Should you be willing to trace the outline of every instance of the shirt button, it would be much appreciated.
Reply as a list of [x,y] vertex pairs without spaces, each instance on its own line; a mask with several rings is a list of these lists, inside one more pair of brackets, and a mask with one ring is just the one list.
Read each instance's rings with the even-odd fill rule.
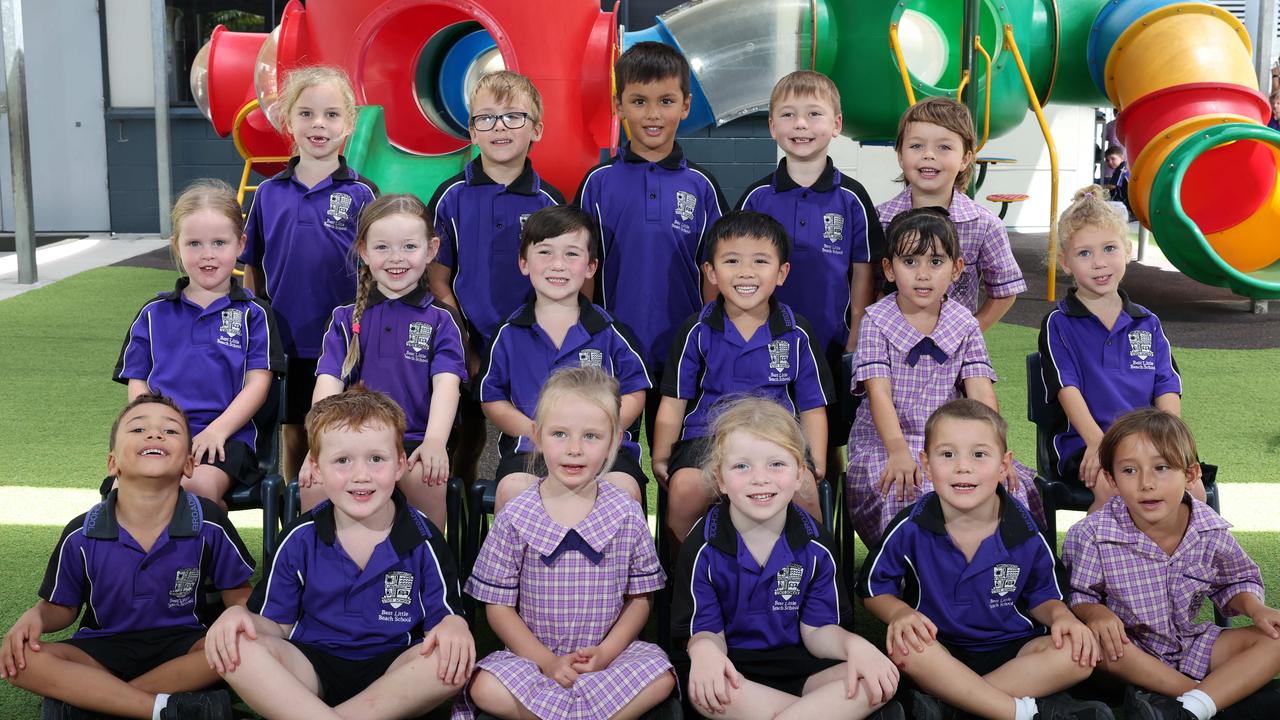
[[805,226],[806,224],[806,220],[802,219],[799,221],[799,225],[801,226]]
[[1112,346],[1112,340],[1108,340],[1106,343],[1106,346]]
[[649,195],[649,199],[656,199],[656,193],[650,193]]
[[500,229],[501,228],[504,226],[502,222],[497,222],[496,225],[496,227]]
[[809,193],[806,191],[807,192],[802,192],[801,198],[804,199],[806,199],[807,198]]
[[386,326],[385,329],[386,332],[390,332],[392,331],[392,327],[390,326]]

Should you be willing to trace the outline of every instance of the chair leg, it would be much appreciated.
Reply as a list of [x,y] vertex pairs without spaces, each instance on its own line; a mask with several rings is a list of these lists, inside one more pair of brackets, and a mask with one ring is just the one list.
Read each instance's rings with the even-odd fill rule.
[[1001,205],[1001,209],[997,217],[1002,220],[1004,219],[1007,213],[1010,203],[1004,201]]
[[446,495],[446,538],[454,557],[461,561],[463,541],[462,535],[464,523],[463,514],[463,495],[466,486],[460,478],[450,476],[448,480]]
[[300,513],[300,492],[298,484],[296,480],[289,482],[285,488],[282,510],[282,523],[285,527],[297,519]]
[[279,537],[281,513],[282,490],[283,480],[279,475],[268,475],[260,481],[260,499],[263,510],[263,543],[262,560],[264,568],[268,565],[277,545]]
[[828,533],[834,537],[835,529],[833,489],[830,481],[825,479],[817,483],[817,489],[819,506],[823,517],[821,523],[823,527]]

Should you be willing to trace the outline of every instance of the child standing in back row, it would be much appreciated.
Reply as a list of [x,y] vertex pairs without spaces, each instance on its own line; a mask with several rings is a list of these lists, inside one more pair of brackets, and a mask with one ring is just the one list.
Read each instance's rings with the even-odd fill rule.
[[[1012,306],[1018,294],[1026,289],[1021,270],[1014,259],[1003,221],[965,195],[975,158],[976,135],[972,117],[963,105],[946,97],[930,97],[908,108],[900,120],[894,146],[907,187],[897,196],[877,208],[881,222],[887,227],[894,217],[909,209],[935,206],[945,208],[958,232],[963,268],[947,291],[948,298],[957,302],[975,316],[984,332],[1000,320]],[[980,283],[987,297],[978,305]]]
[[257,430],[251,420],[266,400],[274,373],[284,373],[285,360],[271,307],[238,284],[232,274],[238,253],[244,248],[243,218],[233,190],[220,180],[200,180],[185,190],[173,206],[171,248],[184,273],[174,289],[145,304],[131,325],[114,373],[114,380],[127,384],[129,401],[143,394],[161,394],[174,399],[185,412],[191,424],[195,464],[182,487],[225,508],[223,496],[236,483],[251,485],[259,481],[256,457]]
[[[437,527],[445,527],[445,492],[450,466],[445,444],[453,426],[462,383],[467,378],[462,330],[452,314],[428,292],[425,272],[439,245],[426,208],[413,194],[394,194],[374,200],[360,216],[355,248],[360,258],[359,285],[355,301],[334,309],[317,367],[314,402],[336,394],[358,382],[392,397],[406,413],[405,447],[409,463],[399,486],[411,504],[425,513]],[[303,508],[311,508],[326,495],[324,488],[312,488],[310,463],[299,476]]]
[[246,221],[246,243],[239,259],[245,266],[245,286],[272,301],[281,329],[281,338],[288,360],[281,468],[286,478],[296,477],[306,456],[307,444],[302,424],[312,401],[316,365],[327,320],[333,308],[355,296],[355,272],[350,253],[361,209],[375,198],[376,187],[349,167],[340,152],[356,121],[355,97],[346,75],[339,69],[322,66],[297,68],[287,76],[277,103],[270,109],[290,135],[295,154],[284,171],[259,185]]
[[[586,173],[574,202],[598,222],[603,251],[593,299],[634,331],[655,387],[660,387],[674,332],[682,321],[713,296],[699,273],[709,229],[724,211],[723,195],[711,175],[687,159],[675,138],[679,124],[690,113],[690,68],[684,56],[670,45],[642,41],[629,48],[615,63],[616,109],[629,130],[630,140],[609,160]],[[647,393],[645,412],[648,434],[652,444],[660,393],[655,389]]]

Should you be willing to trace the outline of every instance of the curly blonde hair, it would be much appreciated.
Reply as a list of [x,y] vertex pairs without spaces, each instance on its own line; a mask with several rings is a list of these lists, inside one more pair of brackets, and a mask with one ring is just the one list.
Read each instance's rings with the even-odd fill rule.
[[1072,237],[1082,228],[1089,227],[1111,232],[1121,238],[1127,257],[1130,253],[1131,245],[1128,235],[1128,220],[1118,212],[1111,204],[1106,190],[1097,184],[1082,188],[1075,193],[1071,205],[1061,214],[1058,224],[1058,253],[1060,258],[1069,250]]
[[350,80],[345,71],[338,67],[323,65],[315,65],[296,68],[288,73],[280,90],[277,102],[268,109],[279,127],[287,128],[289,118],[301,95],[308,88],[329,83],[338,89],[343,101],[342,110],[349,129],[354,127],[357,113],[355,97]]

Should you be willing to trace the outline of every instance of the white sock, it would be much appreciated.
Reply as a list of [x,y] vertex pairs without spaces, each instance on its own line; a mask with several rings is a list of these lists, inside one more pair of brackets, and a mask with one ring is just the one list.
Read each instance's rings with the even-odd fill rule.
[[1031,697],[1024,697],[1020,698],[1015,698],[1015,720],[1034,720],[1038,710],[1037,704],[1035,699]]
[[1205,693],[1197,689],[1193,689],[1177,698],[1181,705],[1200,720],[1210,720],[1217,712],[1216,703]]

